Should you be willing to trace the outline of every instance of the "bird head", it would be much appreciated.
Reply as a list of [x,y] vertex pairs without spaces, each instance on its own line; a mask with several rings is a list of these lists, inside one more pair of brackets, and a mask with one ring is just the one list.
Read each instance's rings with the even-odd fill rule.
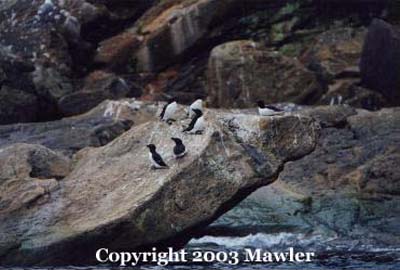
[[155,151],[156,150],[156,146],[153,144],[148,144],[147,147],[148,147],[150,151]]
[[201,99],[197,99],[194,103],[201,105],[203,104],[203,100]]
[[265,108],[265,106],[264,101],[260,100],[256,102],[258,103],[257,104],[259,108]]
[[171,140],[173,140],[176,144],[181,143],[182,143],[182,140],[178,138],[172,137]]

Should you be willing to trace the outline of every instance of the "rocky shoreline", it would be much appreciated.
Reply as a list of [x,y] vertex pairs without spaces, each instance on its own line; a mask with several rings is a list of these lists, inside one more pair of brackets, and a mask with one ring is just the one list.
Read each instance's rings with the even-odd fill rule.
[[[226,226],[248,196],[266,209],[262,214],[267,226],[283,226],[304,232],[319,231],[359,245],[399,245],[400,193],[400,129],[400,17],[393,1],[335,1],[329,4],[319,0],[275,1],[205,0],[110,1],[106,0],[2,0],[0,7],[0,265],[71,265],[94,264],[94,251],[104,245],[116,250],[141,250],[150,247],[182,247],[192,238]],[[207,129],[203,135],[185,135],[180,132],[187,125],[186,106],[198,98],[205,99]],[[146,146],[150,142],[158,145],[171,166],[169,170],[153,171],[149,168]],[[159,121],[157,116],[167,100],[172,98],[179,102],[179,118],[171,126]],[[178,162],[173,161],[171,136],[180,136],[189,148],[189,155]],[[285,110],[283,115],[269,117],[259,116],[255,104],[259,99]]]

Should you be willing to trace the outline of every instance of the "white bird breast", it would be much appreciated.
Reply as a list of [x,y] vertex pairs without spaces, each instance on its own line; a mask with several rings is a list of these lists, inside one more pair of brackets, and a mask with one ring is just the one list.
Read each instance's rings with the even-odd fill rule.
[[178,103],[174,102],[170,104],[169,104],[166,109],[163,119],[165,121],[170,120],[168,119],[173,119],[175,113],[177,109],[177,104]]
[[269,116],[278,114],[280,113],[273,110],[266,108],[258,108],[259,114],[262,116]]
[[190,105],[189,110],[189,117],[191,118],[195,116],[195,111],[194,113],[193,109],[198,109],[202,111],[203,111],[202,101],[203,100],[199,99],[197,100],[193,103]]
[[202,115],[196,122],[193,129],[189,132],[191,133],[195,133],[201,131],[203,131],[205,128],[205,123],[204,118]]
[[177,155],[174,156],[178,158],[181,157],[182,157],[186,155],[186,149],[185,151]]
[[149,155],[149,159],[154,167],[156,168],[160,168],[163,166],[161,166],[156,162],[154,160],[152,156],[152,154],[150,151]]

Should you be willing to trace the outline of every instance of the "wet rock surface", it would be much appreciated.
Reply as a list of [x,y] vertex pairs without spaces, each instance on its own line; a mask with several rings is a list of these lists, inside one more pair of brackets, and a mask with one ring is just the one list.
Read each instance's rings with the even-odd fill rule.
[[[382,110],[374,113],[363,111],[350,111],[345,112],[339,107],[322,107],[305,111],[305,114],[319,117],[318,121],[325,121],[315,151],[297,161],[287,163],[278,180],[267,187],[261,188],[247,200],[255,200],[265,211],[255,214],[248,220],[263,220],[263,225],[280,228],[290,228],[295,231],[321,233],[330,237],[331,241],[342,241],[348,239],[356,241],[358,245],[375,245],[387,246],[398,245],[400,237],[396,228],[399,221],[399,173],[396,165],[399,161],[399,148],[400,144],[399,129],[399,112],[398,108]],[[240,209],[240,204],[237,209],[227,213],[216,225],[220,226],[231,220]],[[242,207],[246,208],[246,200]]]

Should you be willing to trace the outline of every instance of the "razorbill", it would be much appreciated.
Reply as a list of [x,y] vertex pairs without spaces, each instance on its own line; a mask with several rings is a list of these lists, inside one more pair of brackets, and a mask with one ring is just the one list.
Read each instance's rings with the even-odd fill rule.
[[176,159],[181,158],[185,156],[186,154],[186,148],[181,139],[172,137],[174,138],[170,138],[175,142],[175,146],[173,150]]
[[55,7],[52,1],[53,0],[45,0],[39,8],[38,7],[37,15],[43,15],[48,14],[55,10]]
[[330,106],[332,106],[336,104],[338,105],[342,105],[343,103],[343,98],[340,94],[339,96],[335,96],[331,98],[330,102]]
[[168,168],[168,165],[163,161],[162,157],[158,154],[156,150],[156,146],[154,144],[150,144],[146,146],[150,149],[149,155],[149,159],[152,165],[152,168],[157,169],[163,169]]
[[198,99],[190,105],[189,110],[189,118],[193,118],[195,116],[195,112],[194,114],[193,110],[196,109],[203,111],[203,103],[202,99]]
[[258,107],[258,111],[260,115],[265,116],[270,116],[274,115],[281,114],[284,112],[283,110],[271,105],[265,105],[263,101],[258,101],[257,103]]
[[175,119],[173,118],[177,109],[177,103],[173,100],[169,100],[167,104],[164,106],[162,111],[160,115],[160,119],[165,122],[170,123],[171,121],[175,121]]
[[203,113],[201,110],[195,109],[192,111],[195,113],[195,117],[193,118],[191,122],[187,128],[183,130],[183,132],[187,132],[191,134],[200,134],[204,131],[205,127],[205,123]]

